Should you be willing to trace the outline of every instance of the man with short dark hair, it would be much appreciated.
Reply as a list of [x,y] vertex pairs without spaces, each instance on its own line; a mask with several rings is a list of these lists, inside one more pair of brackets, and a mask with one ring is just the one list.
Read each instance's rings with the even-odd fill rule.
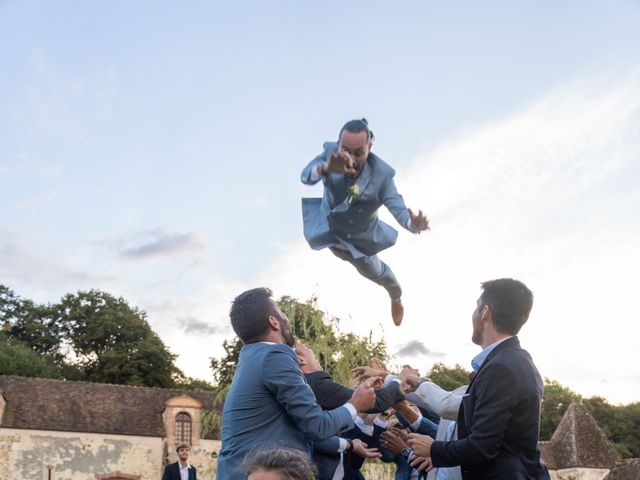
[[288,319],[271,298],[271,290],[264,288],[258,288],[244,292],[234,300],[230,314],[233,329],[244,344],[241,350],[235,374],[224,404],[222,419],[222,443],[217,465],[217,479],[222,480],[244,480],[241,464],[246,455],[258,448],[286,448],[302,450],[310,454],[310,442],[319,442],[353,427],[357,411],[365,411],[373,406],[375,398],[372,381],[356,389],[348,401],[338,408],[324,412],[316,402],[313,391],[305,381],[293,349],[294,340]]
[[401,226],[414,233],[429,229],[429,222],[421,210],[417,214],[407,208],[394,183],[395,170],[371,151],[374,136],[365,119],[347,121],[340,131],[337,143],[325,142],[322,153],[312,160],[302,172],[300,181],[311,186],[322,180],[324,185],[323,198],[302,198],[304,234],[310,246],[317,250],[328,248],[338,257],[352,264],[360,274],[385,288],[390,296],[393,321],[398,327],[402,321],[404,310],[401,300],[402,290],[391,268],[377,257],[379,252],[395,244],[398,232],[390,226],[378,219],[377,211],[383,205],[390,211]]
[[176,452],[178,456],[178,461],[174,463],[166,465],[163,473],[162,480],[197,480],[197,475],[195,467],[194,467],[187,462],[189,456],[190,448],[187,444],[181,444],[176,447]]
[[472,340],[484,349],[471,362],[476,372],[463,398],[458,415],[458,441],[436,441],[426,436],[411,434],[409,443],[418,457],[413,464],[423,463],[423,469],[430,466],[445,467],[460,465],[463,480],[487,479],[502,480],[549,480],[549,473],[541,461],[538,446],[543,381],[528,352],[522,349],[516,335],[527,320],[533,303],[533,294],[521,281],[505,278],[482,283],[482,291],[472,316],[473,333]]

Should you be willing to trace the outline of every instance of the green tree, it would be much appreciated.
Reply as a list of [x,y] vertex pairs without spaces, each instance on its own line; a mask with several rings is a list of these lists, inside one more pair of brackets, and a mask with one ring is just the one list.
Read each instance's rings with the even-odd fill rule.
[[563,386],[555,380],[545,379],[544,392],[541,409],[541,417],[540,440],[546,440],[550,439],[569,405],[575,400],[580,400],[580,396],[566,387]]
[[156,387],[172,387],[176,385],[175,378],[183,375],[174,364],[176,356],[169,351],[157,334],[153,332],[147,321],[145,312],[129,305],[124,299],[96,290],[66,295],[55,307],[56,321],[71,349],[73,357],[72,362],[80,368],[88,381]]
[[450,391],[464,385],[468,385],[470,381],[469,378],[470,372],[457,364],[453,367],[448,367],[440,362],[435,363],[427,374],[427,377],[432,381],[444,389]]
[[4,333],[0,333],[0,375],[15,375],[28,377],[63,378],[63,373],[61,368],[49,357],[40,355],[28,346],[10,339]]
[[[376,342],[372,340],[371,334],[367,337],[361,337],[350,333],[342,335],[339,331],[339,319],[327,317],[317,306],[315,297],[303,302],[284,295],[278,302],[280,309],[286,314],[289,319],[293,334],[311,347],[314,351],[324,370],[330,372],[337,381],[344,384],[348,384],[352,368],[369,363],[372,357],[376,357],[383,361],[387,359],[386,345],[383,340]],[[211,364],[215,380],[220,393],[225,393],[232,380],[242,343],[236,338],[230,341],[224,341],[223,346],[225,353],[221,358],[211,358]]]
[[33,365],[48,365],[50,360],[58,367],[56,371],[44,369],[39,372],[48,372],[55,378],[60,375],[66,379],[158,387],[176,387],[176,380],[182,384],[190,382],[175,365],[175,357],[148,324],[145,312],[129,305],[125,300],[97,290],[68,294],[55,304],[39,305],[30,300],[19,297],[8,287],[0,285],[0,325],[6,337],[5,356],[11,348],[11,358],[25,358],[24,348],[29,349],[44,361]]
[[0,284],[0,324],[8,337],[28,345],[34,351],[41,355],[48,356],[59,364],[61,364],[64,356],[61,350],[62,336],[59,326],[56,322],[49,305],[39,305],[28,299],[21,298],[6,286]]

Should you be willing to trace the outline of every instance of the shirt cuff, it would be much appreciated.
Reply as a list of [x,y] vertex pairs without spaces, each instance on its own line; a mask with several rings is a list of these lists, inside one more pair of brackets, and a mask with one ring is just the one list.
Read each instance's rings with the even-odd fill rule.
[[409,231],[415,234],[419,234],[420,232],[415,230],[412,226],[411,222],[411,218],[409,218],[407,222],[406,227]]
[[410,426],[413,430],[417,430],[420,426],[423,418],[424,417],[420,414],[418,417]]
[[343,405],[347,410],[348,410],[352,417],[352,421],[353,419],[354,423],[357,416],[357,412],[354,406],[349,402],[348,402]]
[[387,420],[383,420],[380,416],[376,416],[373,422],[373,424],[385,429],[388,427],[389,423]]
[[348,445],[348,441],[347,440],[343,438],[339,438],[339,445],[338,452],[336,453],[341,453],[345,451]]
[[317,164],[312,170],[309,176],[309,180],[314,183],[318,181],[323,178],[323,175],[318,172],[318,166],[322,164]]
[[401,382],[399,378],[391,374],[387,374],[385,378],[384,379],[384,385],[385,387],[389,385],[392,381],[394,381],[400,384]]

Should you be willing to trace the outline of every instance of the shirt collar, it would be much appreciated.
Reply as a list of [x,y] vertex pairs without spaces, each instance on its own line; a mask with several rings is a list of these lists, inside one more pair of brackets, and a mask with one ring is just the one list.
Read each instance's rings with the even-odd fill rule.
[[477,355],[472,359],[471,363],[473,370],[477,373],[484,362],[493,349],[501,343],[513,337],[510,336],[503,339],[497,341],[490,345],[486,347]]

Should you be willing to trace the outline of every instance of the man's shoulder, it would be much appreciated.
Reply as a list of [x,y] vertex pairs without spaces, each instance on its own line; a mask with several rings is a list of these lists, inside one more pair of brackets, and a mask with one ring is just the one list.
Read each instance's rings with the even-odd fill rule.
[[370,153],[367,162],[369,163],[376,175],[389,178],[393,178],[395,176],[395,172],[394,168],[374,153]]
[[337,142],[328,141],[323,144],[323,150],[325,154],[328,153],[336,152],[338,148],[338,146]]

